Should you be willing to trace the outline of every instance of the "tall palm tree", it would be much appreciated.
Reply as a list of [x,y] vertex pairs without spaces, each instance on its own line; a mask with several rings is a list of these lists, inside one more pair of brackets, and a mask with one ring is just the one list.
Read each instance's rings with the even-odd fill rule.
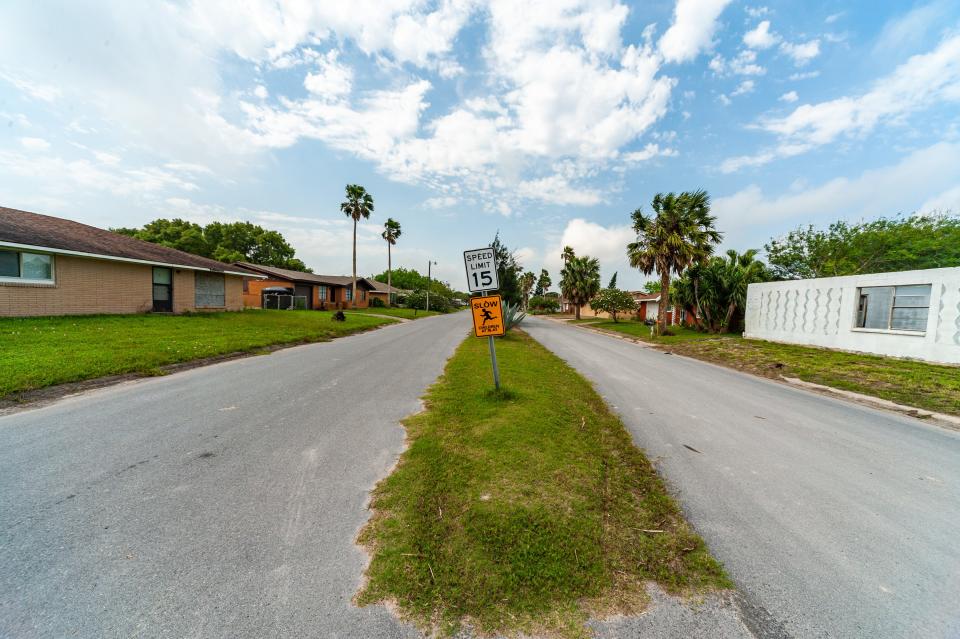
[[569,259],[561,272],[561,289],[563,296],[575,306],[575,313],[576,319],[580,320],[581,307],[592,299],[600,290],[600,268],[598,260],[587,256],[579,257],[574,256]]
[[703,262],[712,255],[714,246],[722,239],[722,234],[714,228],[716,218],[710,215],[710,199],[706,191],[698,190],[693,192],[658,194],[653,198],[652,205],[655,215],[649,217],[639,208],[632,213],[633,230],[637,233],[637,239],[627,245],[627,255],[631,266],[639,269],[645,274],[658,273],[661,280],[661,300],[658,306],[658,332],[662,333],[666,325],[666,312],[669,295],[671,271],[679,275],[687,268],[694,264]]
[[357,292],[356,257],[357,224],[361,218],[368,220],[375,207],[372,196],[361,185],[349,184],[345,187],[346,199],[340,206],[341,211],[353,220],[353,266],[352,295],[351,300],[352,306],[356,307]]
[[520,279],[521,290],[523,298],[523,307],[525,311],[528,308],[529,296],[536,282],[536,276],[531,270],[523,274]]
[[392,264],[391,247],[396,244],[397,239],[401,236],[402,232],[400,223],[389,217],[384,224],[384,229],[382,236],[388,244],[388,287],[387,306],[392,306]]
[[561,256],[565,265],[571,259],[575,256],[574,249],[569,246],[564,246]]

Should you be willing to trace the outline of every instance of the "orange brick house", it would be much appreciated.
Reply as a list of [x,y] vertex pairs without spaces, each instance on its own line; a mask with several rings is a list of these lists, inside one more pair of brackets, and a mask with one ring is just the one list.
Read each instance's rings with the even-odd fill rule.
[[[260,280],[248,279],[243,282],[243,303],[246,308],[274,308],[271,304],[277,301],[272,295],[279,295],[280,309],[289,303],[289,295],[304,299],[306,308],[318,310],[352,308],[352,276],[321,275],[270,266],[239,262],[235,266],[266,277]],[[358,276],[356,308],[365,308],[369,306],[370,300],[377,290],[372,281]]]
[[242,289],[244,279],[263,276],[224,263],[61,218],[0,207],[0,316],[37,316],[60,315],[243,310]]

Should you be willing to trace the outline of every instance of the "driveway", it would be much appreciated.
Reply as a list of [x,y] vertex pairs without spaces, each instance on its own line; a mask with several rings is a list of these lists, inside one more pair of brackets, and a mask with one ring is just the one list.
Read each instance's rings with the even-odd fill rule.
[[390,326],[376,331],[109,388],[0,419],[0,637],[272,637],[391,638],[417,635],[382,608],[350,606],[367,558],[352,542],[367,517],[366,502],[374,482],[386,475],[402,449],[404,435],[398,421],[419,408],[418,398],[437,377],[470,325],[468,315],[456,314]]
[[916,420],[827,397],[548,320],[529,318],[523,325],[531,335],[583,373],[618,412],[637,442],[658,465],[688,516],[743,591],[745,613],[758,636],[902,638],[960,638],[960,435]]

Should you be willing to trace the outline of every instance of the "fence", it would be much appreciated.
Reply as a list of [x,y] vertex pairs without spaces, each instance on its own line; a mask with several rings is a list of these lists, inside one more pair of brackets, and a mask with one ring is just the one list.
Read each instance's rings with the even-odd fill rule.
[[263,297],[263,308],[275,310],[306,310],[307,306],[307,297],[288,294],[265,294]]

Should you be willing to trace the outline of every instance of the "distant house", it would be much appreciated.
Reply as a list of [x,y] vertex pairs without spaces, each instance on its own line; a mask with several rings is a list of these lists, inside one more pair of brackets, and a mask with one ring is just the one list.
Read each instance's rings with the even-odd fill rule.
[[[634,291],[630,293],[637,305],[636,318],[641,321],[651,320],[656,321],[658,318],[659,306],[661,299],[660,293],[647,293],[640,291]],[[670,304],[667,308],[666,313],[666,321],[667,325],[675,325],[682,324],[690,326],[695,324],[695,317],[684,309],[680,309],[679,313],[676,313],[674,305]]]
[[149,312],[232,311],[243,309],[242,288],[245,278],[257,279],[261,276],[238,267],[65,219],[0,206],[0,316],[35,316],[85,314],[116,314]]
[[934,269],[750,284],[748,288],[745,318],[745,337],[954,364],[960,364],[960,268]]
[[[243,282],[243,305],[248,308],[275,308],[274,304],[278,303],[280,308],[287,308],[292,295],[307,309],[317,310],[350,308],[352,305],[352,276],[322,275],[238,261],[237,266],[266,278],[264,279],[249,279]],[[373,281],[358,276],[356,307],[364,308],[368,306],[372,295],[378,290]]]
[[371,278],[367,278],[370,284],[374,286],[374,290],[369,291],[370,300],[379,299],[386,305],[388,302],[388,295],[392,304],[396,305],[398,296],[410,293],[410,291],[396,288],[379,281]]

